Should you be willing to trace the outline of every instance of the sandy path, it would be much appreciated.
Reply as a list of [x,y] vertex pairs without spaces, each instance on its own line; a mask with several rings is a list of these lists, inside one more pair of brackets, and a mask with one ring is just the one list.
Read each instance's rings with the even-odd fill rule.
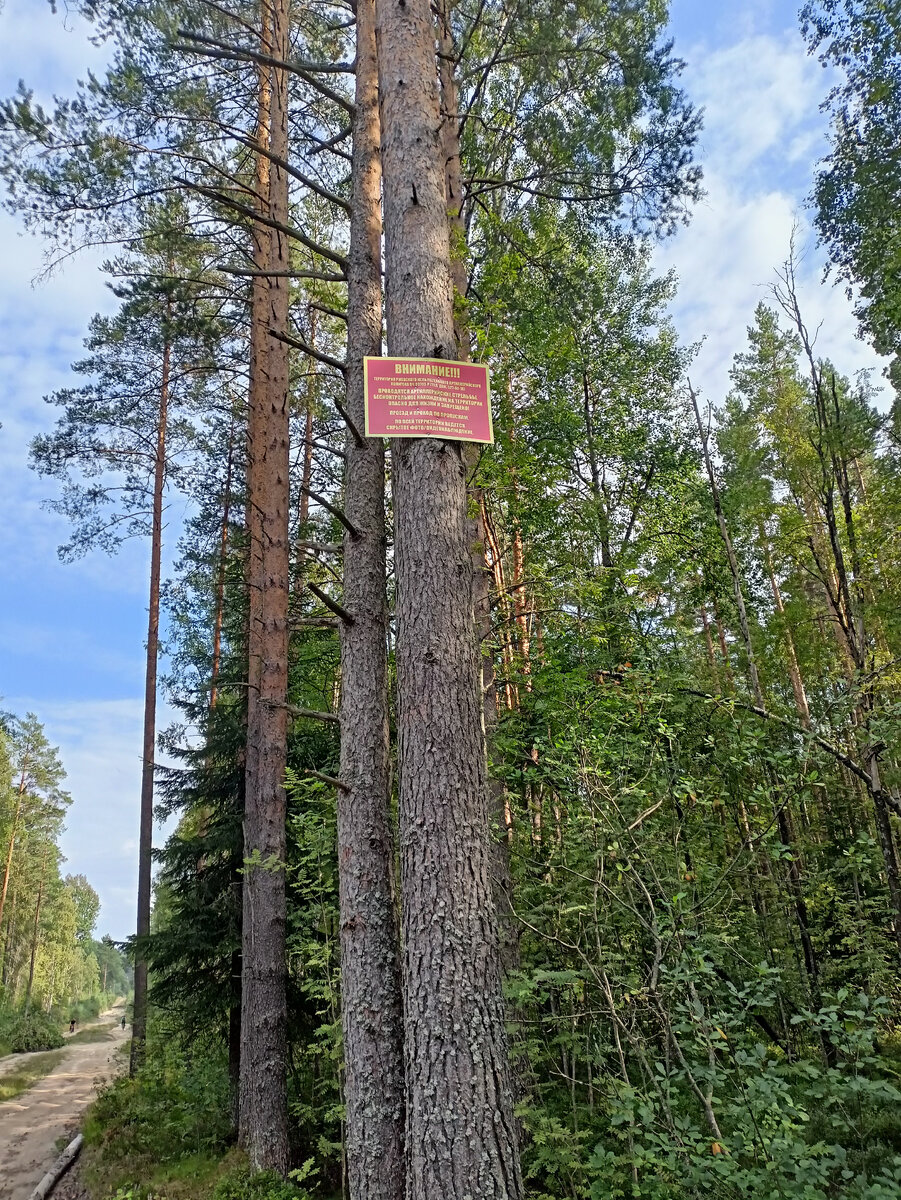
[[[66,1050],[65,1058],[55,1070],[21,1095],[0,1105],[0,1200],[27,1200],[31,1192],[57,1156],[57,1141],[77,1127],[77,1119],[93,1098],[97,1080],[111,1075],[123,1065],[115,1056],[118,1046],[131,1031],[116,1024],[105,1041],[72,1046]],[[112,1010],[109,1016],[116,1016],[116,1010]]]

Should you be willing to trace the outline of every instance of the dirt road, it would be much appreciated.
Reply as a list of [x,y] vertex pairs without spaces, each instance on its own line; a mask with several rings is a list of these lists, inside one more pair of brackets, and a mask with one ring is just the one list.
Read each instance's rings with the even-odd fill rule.
[[[81,1113],[93,1099],[98,1079],[111,1076],[122,1064],[115,1054],[118,1046],[130,1032],[116,1023],[104,1041],[74,1045],[67,1049],[63,1062],[51,1073],[19,1096],[0,1105],[0,1200],[27,1200],[31,1192],[57,1156],[57,1141],[68,1134],[73,1136]],[[107,1022],[121,1016],[121,1010],[114,1010],[104,1015]]]

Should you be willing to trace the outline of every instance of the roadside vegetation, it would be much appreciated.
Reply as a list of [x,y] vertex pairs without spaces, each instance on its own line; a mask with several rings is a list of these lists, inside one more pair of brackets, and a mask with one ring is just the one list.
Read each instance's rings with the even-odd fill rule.
[[[819,329],[818,299],[798,296],[798,246],[788,244],[767,296],[729,334],[729,386],[702,398],[670,311],[678,280],[655,274],[656,246],[700,199],[700,114],[682,90],[663,0],[399,0],[169,0],[69,0],[110,48],[108,69],[45,111],[26,87],[0,108],[0,172],[11,208],[63,257],[79,244],[115,246],[105,270],[119,308],[90,322],[85,352],[30,452],[72,531],[63,558],[148,538],[148,623],[130,1077],[113,1080],[88,1114],[83,1178],[97,1200],[898,1200],[901,1185],[901,407]],[[86,879],[59,875],[63,769],[34,716],[10,721],[0,748],[0,827],[7,852],[0,912],[1,1002],[10,1012],[67,1017],[126,981],[121,955],[93,939],[97,899]],[[896,0],[810,0],[804,21],[811,49],[850,73],[831,101],[838,172],[816,189],[831,206],[825,241],[857,239],[837,267],[878,296],[858,314],[893,348],[900,309],[901,4]],[[476,359],[490,369],[494,441],[467,447],[438,424],[429,437],[365,438],[364,361],[384,348],[431,386],[427,359]],[[154,815],[172,819],[152,891]],[[157,738],[158,683],[179,719]],[[158,679],[161,622],[169,674]],[[431,410],[414,390],[410,421]]]
[[96,1018],[130,989],[130,969],[123,954],[109,937],[93,938],[100,908],[99,896],[84,875],[62,875],[59,843],[71,798],[63,788],[65,772],[57,749],[50,744],[38,719],[32,712],[22,718],[10,713],[0,713],[0,1054],[56,1049],[63,1045],[62,1030],[74,1019],[78,1025]]
[[39,1080],[52,1072],[65,1058],[65,1050],[59,1050],[38,1054],[21,1061],[14,1067],[5,1071],[0,1071],[0,1103],[10,1100],[24,1092]]

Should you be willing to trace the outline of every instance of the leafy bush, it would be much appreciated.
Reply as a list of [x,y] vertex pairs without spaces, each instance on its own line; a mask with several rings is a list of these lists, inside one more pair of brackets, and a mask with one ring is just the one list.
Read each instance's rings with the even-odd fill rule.
[[[814,1038],[824,1035],[837,1059],[835,1067],[811,1057],[790,1062],[781,1053],[730,1028],[724,1007],[716,1014],[723,1022],[712,1027],[724,1049],[714,1051],[706,1066],[699,1056],[691,1064],[694,1080],[701,1080],[715,1107],[723,1138],[713,1133],[693,1097],[685,1066],[656,1062],[655,1089],[642,1091],[620,1084],[609,1088],[607,1099],[610,1135],[597,1145],[588,1165],[591,1200],[630,1196],[658,1200],[695,1200],[714,1195],[720,1200],[833,1200],[878,1200],[899,1194],[901,1133],[897,1116],[901,1093],[887,1076],[895,1072],[875,1051],[877,1029],[888,1013],[885,1002],[841,990],[830,1004],[800,1013],[792,1020]],[[675,1029],[688,1046],[690,1035],[687,1022]]]
[[104,1158],[146,1159],[156,1164],[173,1161],[192,1155],[215,1155],[221,1152],[229,1140],[231,1127],[229,1087],[226,1065],[221,1055],[204,1053],[192,1056],[158,1043],[136,1078],[118,1078],[103,1090],[91,1110],[85,1128],[87,1143],[102,1146]]
[[64,1040],[57,1024],[42,1012],[38,1011],[16,1018],[9,1028],[8,1039],[13,1053],[53,1050],[64,1046]]
[[248,1167],[242,1167],[229,1173],[220,1180],[213,1191],[211,1200],[311,1200],[309,1192],[297,1186],[299,1182],[315,1174],[313,1163],[310,1159],[298,1170],[291,1172],[289,1182],[284,1181],[274,1172],[253,1173]]

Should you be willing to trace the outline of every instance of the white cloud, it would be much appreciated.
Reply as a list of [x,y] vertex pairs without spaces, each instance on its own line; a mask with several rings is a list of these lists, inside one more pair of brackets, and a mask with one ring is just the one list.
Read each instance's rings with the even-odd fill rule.
[[823,72],[815,61],[807,57],[799,35],[787,32],[782,38],[762,34],[752,35],[712,53],[700,46],[690,52],[686,80],[692,98],[707,110],[707,121],[701,147],[706,159],[737,178],[773,152],[781,153],[785,161],[795,162],[810,150],[810,145],[821,136],[806,126],[811,114],[815,114],[823,89]]
[[810,329],[822,324],[818,347],[846,374],[873,367],[877,384],[885,362],[856,337],[856,322],[843,289],[823,282],[824,256],[817,248],[805,205],[817,160],[824,153],[826,126],[818,107],[829,81],[817,62],[809,58],[796,28],[778,34],[756,32],[764,6],[758,4],[743,36],[713,50],[707,44],[677,48],[688,64],[683,81],[692,101],[707,108],[700,155],[705,171],[706,198],[697,206],[690,225],[657,249],[658,269],[675,268],[681,284],[672,311],[682,339],[689,344],[704,340],[693,369],[693,380],[715,404],[721,402],[729,388],[728,372],[733,356],[746,348],[746,332],[758,302],[770,300],[769,289],[787,256],[793,228],[798,225],[798,245],[803,254],[798,277],[800,300]]

